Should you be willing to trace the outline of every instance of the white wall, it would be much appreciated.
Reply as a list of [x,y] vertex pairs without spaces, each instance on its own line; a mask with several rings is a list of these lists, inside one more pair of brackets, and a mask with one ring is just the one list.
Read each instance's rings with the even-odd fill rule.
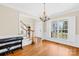
[[34,28],[35,32],[35,36],[37,37],[41,37],[43,34],[43,25],[42,21],[38,20],[36,20],[35,25],[35,30]]

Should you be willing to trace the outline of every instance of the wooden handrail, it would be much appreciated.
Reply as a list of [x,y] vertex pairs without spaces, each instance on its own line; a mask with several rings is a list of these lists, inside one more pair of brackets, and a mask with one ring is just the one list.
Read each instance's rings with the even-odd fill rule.
[[22,29],[26,31],[27,31],[22,25],[21,27]]
[[20,21],[27,29],[28,27],[23,21]]

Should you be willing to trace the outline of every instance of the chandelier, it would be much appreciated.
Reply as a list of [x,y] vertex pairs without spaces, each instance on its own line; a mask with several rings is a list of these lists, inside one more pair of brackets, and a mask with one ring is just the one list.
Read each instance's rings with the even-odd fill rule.
[[45,8],[45,3],[43,3],[44,5],[44,9],[43,14],[44,15],[40,16],[41,21],[45,22],[51,19],[46,15],[46,9],[45,11],[46,6]]

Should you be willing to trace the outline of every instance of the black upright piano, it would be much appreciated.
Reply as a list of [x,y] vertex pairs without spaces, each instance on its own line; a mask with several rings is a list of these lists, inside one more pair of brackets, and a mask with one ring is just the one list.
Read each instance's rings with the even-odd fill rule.
[[12,52],[17,49],[21,49],[20,48],[22,49],[22,43],[23,37],[21,36],[17,36],[19,37],[14,37],[4,38],[0,39],[0,55],[3,55],[7,53]]

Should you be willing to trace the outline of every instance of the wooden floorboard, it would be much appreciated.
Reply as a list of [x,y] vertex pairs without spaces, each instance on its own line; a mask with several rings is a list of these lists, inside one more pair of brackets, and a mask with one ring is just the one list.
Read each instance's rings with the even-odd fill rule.
[[42,41],[38,40],[40,41],[37,41],[37,43],[33,44],[23,47],[23,49],[20,49],[13,52],[15,53],[11,53],[5,55],[7,56],[79,56],[79,48],[77,48],[65,45],[56,43],[55,42],[45,41],[47,40]]

